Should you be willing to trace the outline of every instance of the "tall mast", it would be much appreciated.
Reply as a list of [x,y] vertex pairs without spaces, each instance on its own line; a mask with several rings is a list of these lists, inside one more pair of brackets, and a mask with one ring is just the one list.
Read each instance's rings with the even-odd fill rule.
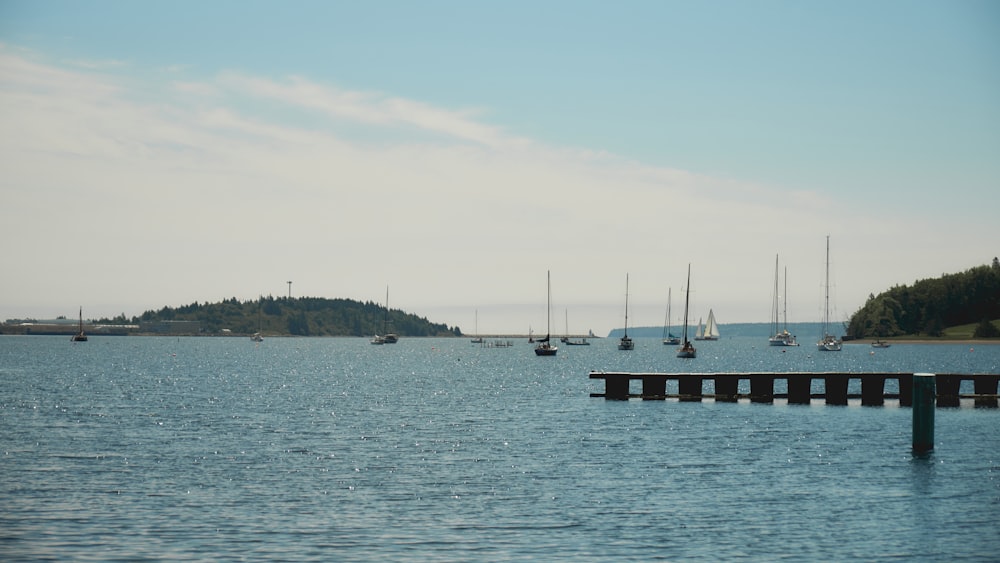
[[826,259],[825,282],[825,300],[824,309],[823,326],[824,336],[828,334],[829,304],[829,235],[826,236]]
[[547,328],[546,341],[548,341],[550,337],[551,308],[551,291],[550,270],[547,270]]
[[688,318],[689,297],[690,285],[690,263],[688,269],[686,292],[685,304],[684,325],[684,343],[687,344],[688,340],[687,336]]
[[626,279],[626,285],[625,308],[625,316],[624,337],[628,338],[627,337],[627,333],[628,311],[628,287],[629,283],[628,274],[627,272]]
[[784,330],[787,330],[787,266],[784,269],[784,281],[783,302],[782,321]]
[[774,296],[773,303],[772,320],[773,318],[772,327],[772,335],[776,335],[778,333],[779,323],[778,313],[779,295],[779,283],[778,279],[779,265],[779,257],[776,253],[774,285],[773,296]]

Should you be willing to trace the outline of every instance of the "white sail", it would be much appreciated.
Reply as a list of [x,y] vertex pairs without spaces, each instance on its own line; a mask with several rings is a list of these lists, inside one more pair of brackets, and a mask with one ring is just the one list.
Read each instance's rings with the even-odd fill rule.
[[714,315],[714,311],[710,309],[708,318],[703,336],[704,339],[709,340],[717,340],[720,336],[719,329]]

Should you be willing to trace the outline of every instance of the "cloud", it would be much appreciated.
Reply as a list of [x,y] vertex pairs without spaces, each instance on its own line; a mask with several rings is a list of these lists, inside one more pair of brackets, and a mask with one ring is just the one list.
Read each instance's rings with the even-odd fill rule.
[[316,110],[329,117],[388,127],[409,126],[423,131],[443,134],[451,138],[478,143],[492,148],[523,147],[530,143],[526,140],[506,135],[500,128],[479,123],[474,119],[475,112],[446,110],[416,101],[370,92],[355,92],[317,84],[300,77],[292,77],[282,82],[235,73],[222,73],[216,81],[234,92],[282,102],[291,106]]
[[[351,91],[297,77],[281,80],[227,72],[202,81],[168,79],[166,89],[120,74],[75,71],[30,59],[10,48],[0,48],[0,239],[6,272],[30,272],[29,276],[4,276],[0,292],[20,306],[95,303],[93,315],[139,314],[147,308],[283,292],[292,278],[296,294],[378,300],[391,284],[394,304],[412,311],[445,311],[455,316],[432,321],[468,325],[472,309],[518,311],[519,317],[482,319],[495,330],[522,330],[542,319],[524,319],[521,305],[544,301],[544,271],[552,269],[555,302],[597,312],[591,317],[571,312],[575,326],[604,330],[618,325],[625,272],[630,272],[636,325],[661,323],[668,286],[679,291],[688,261],[693,264],[694,301],[726,321],[767,320],[775,252],[780,252],[795,286],[790,293],[790,309],[804,312],[791,320],[811,320],[820,294],[823,237],[832,231],[836,265],[846,272],[838,280],[849,313],[871,292],[920,277],[919,263],[927,248],[969,236],[961,226],[941,236],[910,228],[908,220],[841,200],[836,194],[715,177],[650,165],[592,148],[548,146],[478,120],[481,112],[452,109],[378,93]],[[965,253],[937,261],[925,276],[972,267]],[[886,256],[871,243],[895,239],[905,230],[909,239]],[[883,272],[885,263],[909,265],[904,271]],[[849,274],[863,264],[865,277]]]

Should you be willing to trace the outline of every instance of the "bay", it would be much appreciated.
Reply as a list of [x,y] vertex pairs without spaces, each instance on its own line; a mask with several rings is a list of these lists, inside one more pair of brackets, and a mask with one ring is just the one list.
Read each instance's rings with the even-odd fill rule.
[[900,344],[874,352],[865,345],[847,345],[841,353],[816,353],[811,346],[779,350],[758,339],[740,337],[700,343],[698,360],[682,361],[656,339],[638,338],[635,352],[618,352],[614,339],[596,339],[589,347],[563,347],[555,358],[537,358],[524,340],[509,348],[480,348],[463,339],[403,339],[396,345],[372,346],[365,339],[271,338],[258,345],[242,338],[97,337],[76,345],[60,337],[0,337],[0,558],[7,560],[289,560],[293,561],[756,560],[939,560],[996,561],[1000,555],[1000,411],[969,406],[936,410],[935,452],[919,459],[910,453],[911,411],[891,400],[883,407],[807,405],[658,401],[609,401],[589,396],[604,384],[588,378],[589,371],[850,371],[1000,373],[1000,345]]

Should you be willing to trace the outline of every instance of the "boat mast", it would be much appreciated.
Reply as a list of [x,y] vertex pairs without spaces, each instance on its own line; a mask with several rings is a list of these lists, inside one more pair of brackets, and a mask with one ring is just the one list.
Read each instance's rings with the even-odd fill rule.
[[783,326],[783,330],[787,331],[787,266],[784,269],[784,282],[783,301],[782,320]]
[[628,292],[629,278],[627,272],[626,277],[626,284],[625,307],[625,316],[624,337],[626,338],[628,337],[627,332],[628,310]]
[[779,298],[778,272],[779,262],[779,258],[776,253],[774,285],[774,293],[772,317],[772,335],[777,335],[779,328],[778,308]]
[[828,334],[829,310],[829,235],[826,236],[826,259],[825,282],[825,301],[823,321],[823,325],[824,339]]
[[551,308],[551,291],[550,270],[547,270],[547,330],[545,342],[549,342],[550,336]]
[[664,339],[668,338],[670,329],[671,300],[671,288],[668,288],[668,304],[664,326],[664,332],[663,337]]
[[688,343],[687,331],[688,327],[688,315],[690,283],[690,265],[689,263],[688,271],[686,293],[685,303],[684,326],[684,344],[687,345]]

